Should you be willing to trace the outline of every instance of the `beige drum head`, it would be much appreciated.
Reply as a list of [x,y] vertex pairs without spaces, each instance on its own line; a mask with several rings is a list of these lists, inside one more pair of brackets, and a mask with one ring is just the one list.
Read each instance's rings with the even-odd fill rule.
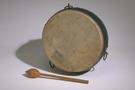
[[46,24],[43,31],[43,42],[46,53],[52,63],[57,67],[65,71],[70,72],[80,72],[88,70],[91,67],[98,62],[98,61],[101,56],[103,49],[104,46],[102,45],[104,44],[103,40],[103,36],[99,26],[98,25],[91,17],[87,15],[82,12],[77,10],[67,9],[68,10],[63,10],[57,13],[49,19],[49,20]]

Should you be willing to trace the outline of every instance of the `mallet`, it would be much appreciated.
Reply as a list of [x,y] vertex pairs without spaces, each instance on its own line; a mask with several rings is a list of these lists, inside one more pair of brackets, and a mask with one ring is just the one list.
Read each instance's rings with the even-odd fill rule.
[[37,70],[37,69],[32,68],[26,71],[26,75],[31,78],[43,77],[44,76],[46,78],[50,78],[58,80],[61,80],[74,82],[87,84],[90,82],[87,80],[80,79],[67,77],[54,75],[50,74],[42,73]]

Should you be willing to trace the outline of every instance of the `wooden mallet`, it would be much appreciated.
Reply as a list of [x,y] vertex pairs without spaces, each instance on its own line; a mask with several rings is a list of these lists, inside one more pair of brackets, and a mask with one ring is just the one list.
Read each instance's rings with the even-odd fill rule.
[[43,77],[44,75],[45,78],[49,78],[59,80],[69,81],[74,82],[80,83],[87,84],[90,82],[87,80],[80,79],[67,77],[55,75],[43,73],[40,72],[36,69],[32,68],[26,71],[26,75],[31,78]]

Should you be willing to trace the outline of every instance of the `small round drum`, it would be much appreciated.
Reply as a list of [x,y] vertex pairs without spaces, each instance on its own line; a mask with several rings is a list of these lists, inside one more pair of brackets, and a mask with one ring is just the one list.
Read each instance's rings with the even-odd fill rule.
[[67,72],[81,72],[86,71],[93,67],[101,58],[101,57],[105,55],[107,47],[108,47],[108,37],[106,29],[104,25],[100,19],[94,14],[93,13],[81,8],[66,7],[66,8],[58,12],[51,17],[45,25],[43,32],[42,41],[43,39],[43,46],[48,57],[53,64],[58,68]]

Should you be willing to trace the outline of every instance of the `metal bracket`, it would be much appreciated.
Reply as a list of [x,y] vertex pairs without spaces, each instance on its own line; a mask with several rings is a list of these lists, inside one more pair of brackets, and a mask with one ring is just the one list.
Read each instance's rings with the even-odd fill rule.
[[65,9],[69,9],[74,7],[68,3],[68,5],[63,8]]
[[89,70],[92,72],[96,69],[93,67]]
[[108,55],[108,52],[105,52],[103,56],[103,60],[105,61]]
[[49,60],[49,64],[52,69],[54,69],[55,65],[50,61]]

